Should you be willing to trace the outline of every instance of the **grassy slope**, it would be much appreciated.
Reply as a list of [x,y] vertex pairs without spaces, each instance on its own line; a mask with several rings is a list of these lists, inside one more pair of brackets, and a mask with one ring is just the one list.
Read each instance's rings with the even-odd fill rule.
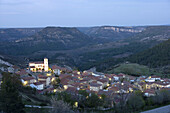
[[112,68],[112,70],[107,71],[110,73],[118,73],[116,74],[121,73],[123,73],[136,76],[141,75],[150,75],[154,74],[159,75],[161,74],[154,71],[154,70],[149,68],[146,66],[141,65],[133,63],[128,63],[130,64],[121,64],[114,68]]

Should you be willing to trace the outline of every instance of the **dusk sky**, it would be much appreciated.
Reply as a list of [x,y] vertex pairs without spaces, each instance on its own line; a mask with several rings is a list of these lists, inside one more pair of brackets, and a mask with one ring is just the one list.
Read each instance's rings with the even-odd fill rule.
[[69,26],[69,27],[73,26],[77,27],[88,26],[97,26],[106,25],[121,26],[154,25],[165,25],[170,24],[170,0],[0,0],[0,27],[34,27],[57,26]]

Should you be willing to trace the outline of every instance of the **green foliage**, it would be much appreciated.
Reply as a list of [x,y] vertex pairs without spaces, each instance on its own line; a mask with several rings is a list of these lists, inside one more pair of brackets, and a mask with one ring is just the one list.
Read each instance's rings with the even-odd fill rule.
[[54,97],[51,99],[51,103],[53,108],[51,110],[50,108],[50,113],[75,113],[71,110],[71,106],[67,103],[62,100],[58,100],[58,99]]
[[142,75],[147,75],[158,74],[154,72],[152,68],[151,70],[149,67],[142,65],[131,63],[127,63],[129,64],[121,64],[115,68],[112,68],[114,69],[107,71],[110,73],[118,73],[116,74],[121,73],[125,73],[131,75],[137,76]]
[[[79,67],[81,70],[88,69],[95,66],[96,68],[97,66],[98,71],[103,71],[114,65],[116,65],[116,64],[125,60],[127,59],[123,58],[122,58],[124,54],[127,58],[127,56],[133,53],[137,53],[146,49],[149,45],[145,44],[147,45],[140,43],[130,43],[130,44],[122,46],[118,48],[114,48],[99,50],[93,52],[85,53],[80,55],[81,57],[81,63]],[[119,58],[118,56],[119,54]]]
[[72,95],[65,92],[62,92],[57,94],[58,98],[57,96],[58,100],[64,100],[62,101],[72,104],[70,105],[74,105],[75,100],[72,98]]
[[58,87],[61,81],[59,78],[55,78],[54,82],[53,80],[52,83],[53,87],[56,88]]
[[19,87],[21,84],[16,75],[12,75],[8,73],[3,73],[3,79],[2,77],[3,83],[1,84],[0,97],[0,109],[6,113],[24,113],[23,108],[24,108],[24,104],[22,102],[22,98],[19,93],[19,89],[20,89]]
[[170,40],[166,41],[148,50],[142,52],[135,55],[132,55],[131,58],[130,56],[128,60],[132,62],[135,62],[141,64],[146,65],[150,67],[158,67],[165,66],[170,64]]
[[86,90],[79,90],[79,94],[85,97],[89,96],[89,93],[86,92]]
[[159,105],[164,104],[170,102],[170,91],[168,90],[162,90],[158,92],[157,95],[151,98],[153,103],[153,105]]
[[2,44],[0,44],[0,52],[10,55],[28,55],[42,50],[46,51],[63,50],[73,49],[81,47],[87,45],[91,44],[93,40],[92,39],[75,28],[57,27],[46,27],[36,34],[35,35],[24,38],[23,40],[16,43],[17,42],[6,42]]
[[142,96],[135,94],[133,94],[133,96],[132,94],[128,100],[128,105],[131,110],[132,108],[132,111],[140,110],[143,106],[144,108],[145,102],[142,97]]
[[96,94],[92,93],[91,96],[89,96],[85,102],[85,105],[90,108],[96,108],[100,106],[102,106],[102,100],[100,99],[99,98]]

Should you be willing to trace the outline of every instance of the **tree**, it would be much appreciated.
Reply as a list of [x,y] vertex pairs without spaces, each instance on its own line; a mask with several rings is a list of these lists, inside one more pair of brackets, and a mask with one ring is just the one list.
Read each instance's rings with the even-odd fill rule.
[[163,102],[165,103],[170,102],[170,90],[161,90],[160,93],[163,97]]
[[86,92],[86,90],[79,90],[79,94],[85,97],[85,99],[88,95],[89,97],[89,93]]
[[95,93],[92,93],[91,96],[88,97],[86,101],[86,106],[92,108],[96,108],[100,106],[102,106],[102,100],[100,99],[99,98]]
[[133,109],[131,110],[134,111],[139,110],[145,105],[145,101],[143,100],[142,96],[135,94],[133,94],[133,96],[132,94],[128,100],[128,104],[129,108]]
[[164,103],[168,103],[170,100],[170,91],[168,90],[162,90],[158,92],[157,91],[157,95],[153,97],[152,98],[153,103],[155,104],[159,104],[160,105]]
[[74,100],[72,95],[68,93],[64,92],[59,93],[57,95],[57,99],[59,100],[63,100],[63,101],[72,105],[74,105],[75,100]]
[[53,82],[52,80],[52,84],[54,88],[60,87],[59,86],[59,85],[61,81],[59,78],[56,78]]
[[17,76],[16,75],[12,75],[8,73],[3,73],[3,76],[2,81],[3,81],[1,85],[0,96],[0,108],[3,112],[8,113],[24,113],[23,107],[24,109],[24,104],[22,102],[22,98],[19,94],[19,91],[18,91],[20,88],[21,82],[19,81]]
[[67,103],[66,103],[62,100],[57,100],[57,98],[53,97],[52,96],[51,102],[52,108],[53,106],[52,110],[49,111],[52,113],[75,113],[71,110],[71,106]]

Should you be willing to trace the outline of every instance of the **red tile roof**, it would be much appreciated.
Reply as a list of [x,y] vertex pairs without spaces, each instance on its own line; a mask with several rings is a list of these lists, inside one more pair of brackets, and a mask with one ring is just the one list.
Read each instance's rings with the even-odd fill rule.
[[29,74],[25,71],[27,70],[22,69],[19,71],[15,73],[17,74],[22,75],[26,75]]
[[158,76],[154,75],[152,76],[150,77],[152,78],[161,78]]
[[95,83],[91,83],[90,86],[95,87],[99,87],[103,85],[96,83]]
[[47,79],[48,77],[40,74],[39,73],[38,78],[43,79]]
[[34,77],[23,77],[22,79],[25,81],[29,81],[35,79]]
[[148,89],[144,91],[144,93],[155,94],[155,90],[153,89]]
[[67,74],[62,74],[58,77],[61,79],[64,79],[68,77],[73,77],[71,75]]
[[54,69],[58,69],[61,70],[62,68],[62,67],[55,65],[52,66],[53,71]]
[[76,94],[78,93],[78,91],[76,87],[68,87],[66,91],[66,92]]
[[36,85],[42,85],[44,83],[38,82],[36,82],[32,84]]

